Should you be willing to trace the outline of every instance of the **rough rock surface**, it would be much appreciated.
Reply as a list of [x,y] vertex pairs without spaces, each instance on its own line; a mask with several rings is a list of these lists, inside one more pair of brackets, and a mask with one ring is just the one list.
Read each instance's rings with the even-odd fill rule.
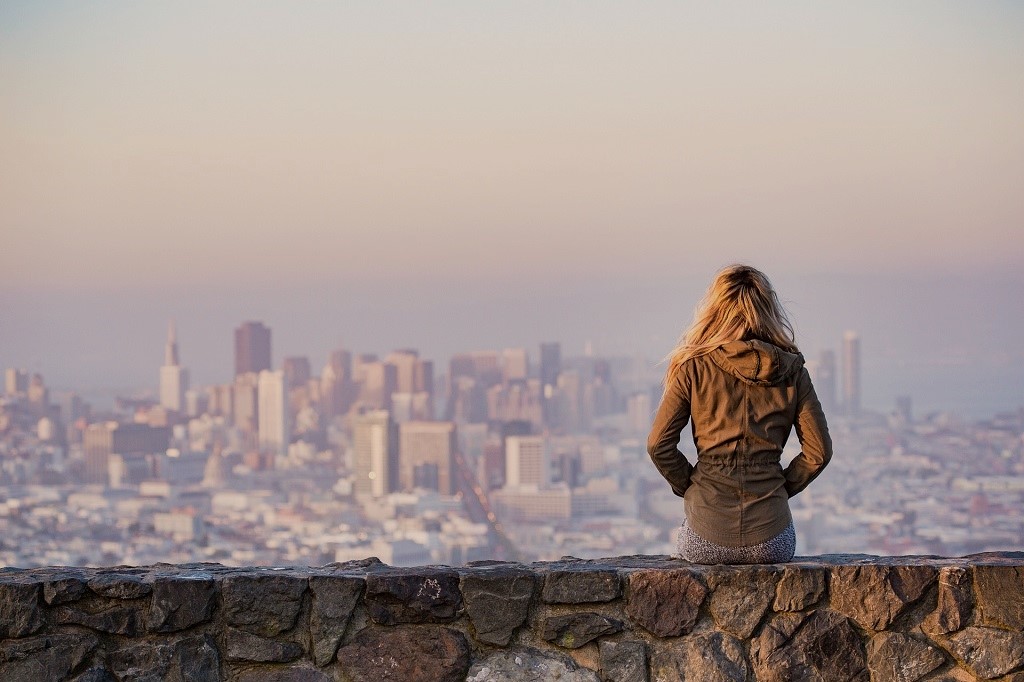
[[152,588],[151,605],[148,620],[148,627],[151,632],[173,632],[183,630],[208,620],[212,617],[216,592],[215,582],[211,576],[199,574],[193,577],[189,576],[157,579]]
[[545,575],[541,598],[545,603],[556,604],[574,604],[607,602],[618,598],[621,593],[621,579],[616,571],[603,569],[591,570],[569,569],[555,569]]
[[833,573],[831,589],[832,608],[849,617],[867,630],[884,631],[904,610],[908,605],[919,599],[930,584],[936,579],[937,571],[929,566],[858,566],[838,566]]
[[374,680],[404,682],[463,682],[470,667],[470,648],[462,632],[443,627],[423,628],[405,627],[370,628],[359,633],[353,640],[338,651],[338,680],[357,682]]
[[35,584],[0,583],[0,639],[11,637],[23,637],[38,631],[42,626],[42,619],[38,607],[40,588]]
[[600,682],[595,672],[578,666],[572,659],[554,654],[529,648],[497,651],[474,663],[464,682],[538,682],[550,680],[560,682]]
[[330,576],[311,576],[309,584],[312,595],[312,609],[310,617],[310,632],[313,643],[313,654],[315,665],[325,666],[332,660],[364,588],[364,580],[355,576]]
[[943,634],[954,632],[967,625],[972,611],[971,572],[969,568],[961,566],[943,567],[939,573],[939,583],[936,609],[929,616],[923,625],[927,632]]
[[820,610],[807,617],[797,614],[786,614],[769,623],[751,645],[751,656],[758,682],[789,682],[799,680],[852,680],[868,682],[869,676],[863,645],[859,637],[847,619],[838,613]]
[[224,613],[227,623],[243,630],[266,637],[271,637],[289,630],[294,626],[302,604],[303,595],[307,588],[307,579],[293,576],[266,572],[254,575],[249,574],[233,575],[224,579],[221,587]]
[[503,646],[508,644],[517,628],[525,622],[536,587],[536,577],[525,569],[500,566],[462,576],[461,581],[461,591],[465,602],[466,612],[473,626],[476,639],[485,643]]
[[972,672],[982,678],[991,679],[1004,675],[1024,666],[1024,634],[991,628],[971,626],[953,634],[942,644]]
[[401,623],[447,622],[455,618],[462,606],[462,598],[459,588],[459,575],[452,569],[419,569],[415,570],[402,570],[369,574],[366,579],[366,605],[371,619],[380,624],[389,625]]
[[710,612],[719,628],[741,639],[749,638],[774,601],[779,574],[776,570],[757,567],[751,567],[742,569],[734,568],[712,574],[708,577],[709,587],[711,591]]
[[128,573],[103,573],[87,581],[88,588],[98,595],[109,598],[129,600],[144,597],[152,592],[152,585],[143,581],[139,576]]
[[670,645],[656,649],[652,657],[652,669],[655,679],[667,682],[682,682],[690,680],[699,680],[703,682],[732,682],[746,680],[750,671],[742,646],[739,641],[726,634],[719,632],[713,632],[685,637]]
[[600,675],[603,682],[648,682],[646,645],[640,640],[599,641]]
[[145,642],[121,648],[108,655],[107,664],[117,679],[135,682],[161,682],[165,680],[184,680],[199,682],[219,680],[220,658],[215,644],[209,636],[198,636],[170,642]]
[[94,636],[78,634],[55,634],[38,636],[25,639],[10,640],[0,643],[0,680],[64,680],[68,674],[83,661],[90,652],[97,647],[98,640]]
[[796,565],[786,565],[778,583],[773,608],[777,611],[800,611],[818,602],[825,593],[826,583],[826,571],[819,566]]
[[546,641],[552,642],[561,647],[573,649],[581,647],[599,637],[616,633],[622,630],[622,622],[597,613],[586,612],[549,617],[545,619],[541,636]]
[[670,637],[679,636],[691,631],[696,623],[700,608],[707,594],[708,590],[688,569],[656,570],[639,571],[630,575],[626,603],[627,614],[631,620],[658,637]]
[[974,572],[975,590],[980,620],[982,624],[1019,631],[1024,630],[1024,566],[978,566]]
[[885,632],[877,635],[870,640],[867,647],[867,660],[871,675],[872,682],[915,682],[942,665],[945,661],[945,656],[934,646],[905,634]]
[[78,600],[86,593],[88,589],[84,580],[78,577],[69,576],[45,582],[43,586],[44,598],[47,604],[53,605],[57,605]]
[[80,625],[101,632],[132,637],[136,637],[144,632],[142,606],[129,604],[130,605],[115,605],[93,612],[83,610],[67,606],[57,606],[52,612],[55,622],[59,624],[71,624]]
[[303,652],[302,646],[294,642],[289,642],[266,638],[247,632],[229,627],[225,635],[226,655],[227,660],[234,661],[265,662],[291,662],[302,656]]

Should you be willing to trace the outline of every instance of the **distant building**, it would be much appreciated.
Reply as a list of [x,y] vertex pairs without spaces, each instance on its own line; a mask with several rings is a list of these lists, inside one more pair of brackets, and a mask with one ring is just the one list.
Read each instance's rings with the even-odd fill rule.
[[259,373],[260,371],[272,369],[271,354],[271,330],[260,322],[249,322],[244,323],[235,330],[235,376],[250,373]]
[[258,440],[261,452],[281,457],[286,453],[290,440],[289,415],[287,393],[285,386],[285,377],[283,372],[265,370],[259,373],[258,384]]
[[5,393],[10,396],[19,395],[24,395],[27,391],[29,378],[27,370],[12,368],[7,368],[5,374]]
[[506,467],[505,480],[505,487],[524,486],[535,486],[542,488],[549,484],[549,467],[548,454],[544,436],[510,436],[506,439],[505,450],[505,463]]
[[843,383],[844,411],[849,415],[854,416],[860,413],[861,407],[861,360],[860,337],[855,331],[846,331],[843,338]]
[[529,375],[529,364],[527,352],[525,348],[508,348],[503,351],[502,356],[502,363],[503,379],[505,382],[516,381],[525,381]]
[[391,410],[391,398],[397,389],[397,379],[398,375],[396,366],[386,362],[378,361],[364,364],[362,368],[364,376],[360,393],[360,399],[365,406],[376,409]]
[[410,491],[414,488],[424,488],[436,491],[444,495],[454,495],[457,489],[455,467],[456,429],[452,422],[411,421],[399,425],[399,486],[401,491]]
[[311,368],[309,358],[302,356],[288,357],[282,361],[282,370],[284,374],[286,389],[289,390],[300,387],[305,387],[311,378]]
[[170,430],[165,427],[154,427],[144,424],[120,424],[116,422],[104,422],[89,425],[83,435],[83,447],[85,458],[84,482],[105,484],[109,483],[109,466],[112,453],[130,459],[134,456],[165,452],[169,444]]
[[398,445],[395,430],[388,411],[375,410],[354,417],[353,435],[354,494],[375,497],[382,497],[397,489],[397,465]]
[[169,324],[164,363],[160,370],[160,403],[164,408],[180,413],[185,411],[185,395],[189,388],[189,376],[187,370],[180,366],[175,326],[173,319]]

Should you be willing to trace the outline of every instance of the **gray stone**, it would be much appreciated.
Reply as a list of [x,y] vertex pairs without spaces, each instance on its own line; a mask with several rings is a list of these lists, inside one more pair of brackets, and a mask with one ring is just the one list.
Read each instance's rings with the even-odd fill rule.
[[942,665],[945,661],[945,657],[939,650],[927,643],[913,638],[903,633],[884,632],[872,637],[867,646],[867,660],[872,682],[915,682]]
[[338,650],[337,679],[346,682],[378,681],[413,682],[464,682],[470,663],[470,648],[463,634],[455,630],[441,627],[423,628],[401,627],[368,628],[357,634],[353,640]]
[[130,574],[107,573],[98,575],[87,581],[88,588],[98,595],[109,598],[129,600],[143,597],[151,593],[152,585],[143,581],[140,577]]
[[212,577],[190,577],[185,575],[158,579],[154,583],[147,628],[152,632],[175,632],[209,620],[213,614],[216,591],[215,583]]
[[818,610],[806,617],[802,614],[785,614],[772,620],[751,643],[751,658],[757,682],[816,682],[838,680],[866,682],[870,679],[863,646],[858,635],[845,617],[832,611]]
[[53,605],[57,605],[78,600],[85,595],[88,589],[84,580],[78,577],[73,577],[69,576],[44,582],[43,587],[43,596],[47,604]]
[[294,642],[287,642],[261,637],[248,632],[229,627],[225,633],[226,659],[230,661],[269,662],[291,662],[304,655],[302,646]]
[[302,605],[302,599],[307,587],[307,579],[280,574],[262,573],[234,575],[224,579],[221,586],[224,617],[228,624],[251,633],[266,637],[273,637],[294,627]]
[[923,625],[924,631],[935,634],[945,634],[957,631],[968,624],[973,602],[971,587],[971,573],[969,568],[958,566],[943,567],[939,573],[939,583],[936,609],[927,617]]
[[649,682],[647,667],[647,659],[646,646],[643,641],[623,640],[617,641],[603,640],[598,643],[600,662],[600,677],[603,682]]
[[749,638],[756,628],[774,600],[779,576],[777,570],[755,567],[733,568],[718,571],[707,576],[711,592],[710,611],[718,627],[741,639]]
[[420,568],[367,575],[365,604],[370,617],[375,622],[386,625],[401,623],[447,622],[456,618],[462,606],[462,598],[459,589],[459,575],[452,570]]
[[1018,631],[1024,630],[1024,566],[977,566],[974,570],[975,591],[979,618],[982,624]]
[[102,632],[133,637],[141,635],[144,630],[143,623],[142,606],[135,604],[114,605],[95,612],[87,611],[63,605],[52,610],[54,621],[59,624],[72,624],[79,625]]
[[545,574],[541,598],[545,603],[556,604],[598,603],[611,601],[621,596],[621,581],[617,571],[608,569],[558,569]]
[[675,637],[690,632],[696,623],[700,607],[709,591],[688,569],[666,570],[640,570],[629,576],[626,609],[628,616],[632,621],[658,637]]
[[35,633],[41,628],[43,623],[39,610],[40,584],[8,583],[0,583],[0,639],[23,637]]
[[258,667],[254,668],[246,668],[231,676],[231,682],[334,682],[334,678],[326,673],[308,665],[298,664],[282,668],[278,666],[271,668]]
[[597,613],[589,612],[582,612],[556,616],[552,616],[545,619],[541,637],[546,641],[552,642],[561,647],[573,649],[581,647],[599,637],[616,633],[622,630],[622,622]]
[[528,648],[497,651],[474,663],[464,682],[544,682],[556,680],[560,682],[600,682],[597,674],[593,671],[579,666],[571,659],[564,656]]
[[991,679],[1004,675],[1024,666],[1024,634],[991,628],[971,626],[953,634],[940,642],[944,647],[975,675],[987,679]]
[[517,628],[525,622],[536,587],[536,579],[533,573],[522,569],[500,567],[464,575],[461,580],[461,590],[467,614],[474,629],[476,639],[482,642],[503,646],[508,644]]
[[99,641],[94,637],[87,634],[60,634],[42,635],[25,639],[11,640],[0,643],[0,680],[8,681],[63,680],[96,648]]
[[116,678],[106,668],[100,667],[93,667],[72,679],[71,682],[117,682]]
[[683,638],[667,646],[655,649],[651,665],[653,675],[656,680],[667,682],[682,682],[690,680],[699,680],[703,682],[742,682],[748,678],[749,668],[742,646],[739,641],[721,632],[710,632]]
[[784,568],[782,576],[777,586],[773,608],[777,611],[800,611],[818,602],[824,594],[826,585],[826,571],[819,567],[795,565],[789,565]]
[[855,565],[836,567],[833,572],[830,591],[832,608],[849,617],[866,629],[877,631],[885,630],[908,606],[920,598],[937,575],[936,569],[930,566],[906,566]]
[[217,648],[209,636],[197,636],[170,642],[147,641],[134,643],[109,652],[107,656],[107,664],[119,680],[130,680],[134,682],[163,682],[167,680],[180,680],[184,682],[214,682],[220,680],[220,660]]
[[309,582],[312,595],[312,607],[310,619],[310,627],[313,644],[313,658],[317,666],[325,666],[333,659],[357,603],[364,590],[365,582],[361,577],[349,576],[311,576]]

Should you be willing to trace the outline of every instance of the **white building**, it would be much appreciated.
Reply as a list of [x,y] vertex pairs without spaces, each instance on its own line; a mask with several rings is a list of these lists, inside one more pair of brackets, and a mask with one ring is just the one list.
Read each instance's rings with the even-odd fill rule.
[[284,373],[280,371],[262,370],[259,375],[257,388],[258,418],[258,441],[261,450],[278,456],[286,454],[290,438],[290,431],[287,396]]

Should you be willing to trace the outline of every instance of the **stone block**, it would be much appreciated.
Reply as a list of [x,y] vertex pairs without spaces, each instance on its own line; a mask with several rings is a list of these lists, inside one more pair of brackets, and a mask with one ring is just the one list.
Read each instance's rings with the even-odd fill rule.
[[294,627],[302,605],[303,596],[308,585],[308,579],[287,575],[264,573],[230,575],[222,581],[221,590],[223,606],[223,615],[227,623],[242,630],[265,637],[273,637]]
[[902,633],[885,632],[872,637],[867,646],[867,660],[872,682],[915,682],[944,664],[946,659],[942,652],[925,642]]
[[572,604],[608,602],[618,598],[621,594],[621,581],[617,571],[610,569],[582,569],[574,568],[553,570],[545,574],[541,597],[543,602],[551,604]]
[[800,611],[817,603],[825,594],[827,573],[822,567],[797,565],[786,565],[777,586],[773,607],[775,611]]
[[102,573],[88,580],[87,584],[88,588],[98,595],[109,598],[127,600],[141,598],[151,593],[152,585],[142,580],[139,576],[132,574],[108,573]]
[[626,604],[626,610],[630,620],[658,637],[676,637],[690,632],[696,623],[700,608],[708,592],[707,587],[688,569],[666,570],[655,570],[634,571],[629,577]]
[[616,633],[622,630],[622,622],[597,613],[589,612],[580,612],[556,616],[551,616],[545,619],[541,635],[544,640],[552,642],[561,647],[573,649],[581,647],[599,637]]
[[247,667],[230,676],[231,682],[334,682],[334,677],[314,667],[304,664],[297,664],[284,667],[277,666],[271,667]]
[[58,605],[78,600],[85,595],[88,590],[85,580],[79,577],[67,576],[43,582],[43,595],[46,603],[52,605]]
[[971,568],[959,566],[951,566],[940,569],[936,609],[928,616],[923,624],[923,628],[930,633],[946,634],[959,630],[967,625],[970,618],[973,602],[971,587]]
[[616,641],[610,640],[603,640],[598,643],[600,660],[600,675],[602,682],[649,682],[646,646],[643,641],[625,640]]
[[288,642],[262,637],[245,631],[232,628],[227,628],[224,639],[227,660],[232,661],[261,662],[289,662],[300,658],[303,654],[302,646],[294,642]]
[[969,626],[945,638],[940,639],[939,643],[976,676],[986,679],[994,679],[1024,666],[1024,634],[986,627]]
[[197,576],[182,575],[178,576],[158,578],[154,583],[148,620],[148,629],[152,632],[173,632],[183,630],[211,619],[214,610],[216,591],[215,581],[210,576]]
[[0,680],[22,681],[63,680],[96,648],[98,641],[94,636],[75,633],[42,635],[23,639],[0,642]]
[[476,639],[485,643],[504,646],[509,643],[516,629],[525,622],[536,588],[536,577],[532,572],[517,568],[500,567],[462,575],[460,586],[467,614],[473,626]]
[[402,627],[368,628],[357,634],[353,640],[338,650],[336,678],[344,682],[360,682],[367,680],[386,682],[464,682],[470,665],[470,646],[461,632],[446,627]]
[[118,680],[131,680],[135,682],[163,682],[167,680],[179,680],[191,682],[216,682],[220,680],[220,656],[215,644],[209,636],[195,636],[167,642],[161,641],[141,641],[107,652],[107,664]]
[[141,635],[144,631],[143,607],[138,604],[118,604],[94,612],[63,605],[52,610],[54,621],[59,624],[69,624],[80,625],[100,632],[135,637]]
[[866,629],[876,631],[884,630],[911,604],[921,598],[927,588],[937,577],[937,570],[930,566],[849,565],[836,567],[833,571],[830,588],[832,608],[849,617]]
[[5,582],[0,584],[0,639],[23,637],[35,633],[42,627],[43,623],[39,608],[40,584],[26,583]]
[[370,617],[374,622],[386,625],[405,623],[446,622],[456,619],[462,606],[462,598],[459,588],[459,575],[453,570],[423,568],[367,574],[365,604]]
[[312,598],[312,608],[310,618],[310,628],[313,645],[313,658],[317,666],[325,666],[333,659],[357,603],[364,590],[365,582],[363,578],[354,576],[311,576],[309,582]]
[[974,570],[974,585],[979,618],[982,624],[1018,631],[1024,630],[1024,566],[977,566]]
[[719,628],[741,639],[749,638],[774,601],[779,575],[778,570],[755,567],[731,568],[710,573],[707,578],[711,592],[710,603],[710,612]]
[[849,680],[853,682],[868,682],[870,678],[864,648],[859,636],[847,619],[838,613],[826,610],[818,610],[808,615],[787,613],[772,619],[751,643],[751,660],[757,682],[792,682],[806,680]]
[[549,652],[543,652],[530,648],[518,648],[514,649],[497,651],[474,663],[464,682],[515,682],[556,680],[560,682],[601,682],[594,671],[579,666],[570,658]]
[[710,632],[685,637],[665,646],[655,648],[651,663],[652,672],[655,679],[664,682],[683,682],[691,680],[699,680],[703,682],[734,682],[748,679],[750,671],[741,643],[729,635],[719,632]]

